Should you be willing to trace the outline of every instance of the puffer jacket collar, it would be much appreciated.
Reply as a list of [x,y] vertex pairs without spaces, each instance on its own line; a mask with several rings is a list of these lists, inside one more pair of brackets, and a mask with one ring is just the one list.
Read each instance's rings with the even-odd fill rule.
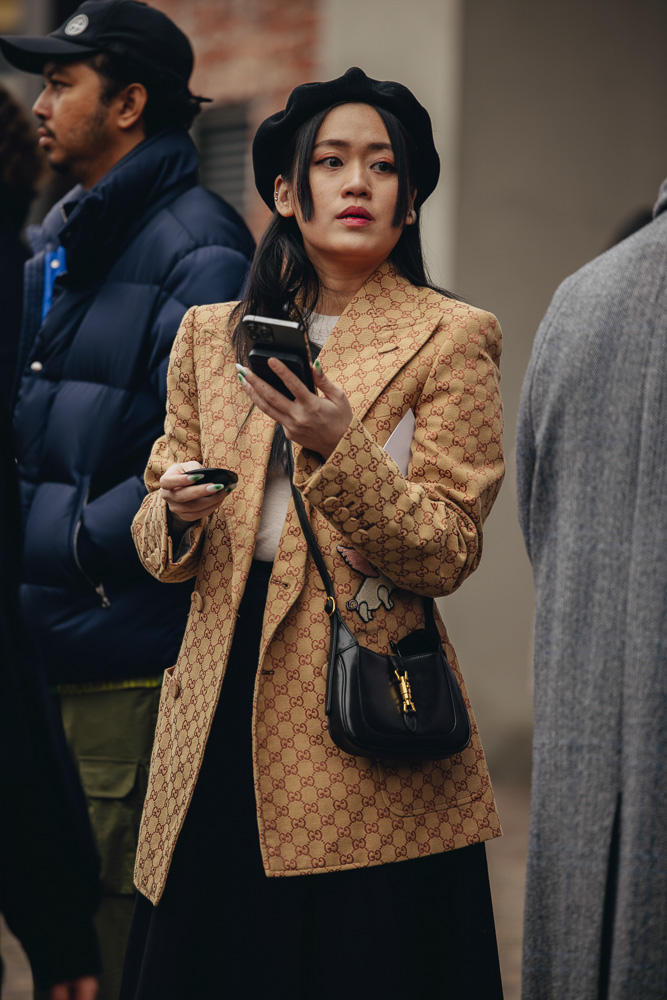
[[86,196],[86,191],[81,185],[77,185],[62,198],[54,204],[45,217],[41,224],[34,224],[27,227],[26,233],[29,244],[34,254],[54,250],[60,242],[60,234],[78,202]]
[[172,201],[177,194],[196,184],[199,158],[190,136],[184,130],[168,130],[151,137],[138,145],[124,157],[88,192],[79,187],[74,189],[48,214],[42,227],[34,227],[30,235],[33,248],[51,243],[55,237],[67,250],[67,286],[78,286],[88,283],[105,273],[136,234],[163,205]]

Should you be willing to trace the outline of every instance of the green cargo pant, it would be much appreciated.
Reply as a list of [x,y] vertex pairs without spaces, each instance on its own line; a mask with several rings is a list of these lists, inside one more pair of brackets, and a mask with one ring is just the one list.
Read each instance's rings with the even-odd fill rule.
[[160,679],[151,679],[130,682],[122,687],[83,685],[61,689],[60,698],[64,727],[68,742],[78,764],[101,861],[103,896],[96,918],[103,968],[97,1000],[118,1000],[125,950],[134,902],[133,872],[140,818],[145,794],[160,693]]

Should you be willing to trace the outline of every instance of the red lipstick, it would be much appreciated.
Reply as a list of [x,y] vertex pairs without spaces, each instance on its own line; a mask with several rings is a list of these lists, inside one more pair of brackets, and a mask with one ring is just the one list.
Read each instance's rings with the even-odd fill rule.
[[360,206],[350,206],[343,210],[337,217],[338,219],[352,217],[362,218],[369,221],[372,221],[373,217],[369,211],[365,208]]
[[335,217],[349,227],[364,227],[374,220],[372,214],[365,208],[361,206],[349,206]]

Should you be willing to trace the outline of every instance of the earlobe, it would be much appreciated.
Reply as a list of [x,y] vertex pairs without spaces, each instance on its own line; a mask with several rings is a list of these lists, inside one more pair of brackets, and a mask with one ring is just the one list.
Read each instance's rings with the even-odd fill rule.
[[291,191],[289,185],[280,174],[274,181],[274,198],[276,210],[282,217],[287,218],[294,216],[294,210],[292,203]]

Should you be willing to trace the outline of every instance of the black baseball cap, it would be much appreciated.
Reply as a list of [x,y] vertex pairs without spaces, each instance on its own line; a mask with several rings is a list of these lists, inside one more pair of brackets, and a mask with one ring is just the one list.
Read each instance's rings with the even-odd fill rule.
[[430,116],[411,91],[402,84],[391,81],[378,81],[368,77],[359,67],[352,67],[342,76],[331,81],[306,83],[296,87],[290,94],[285,109],[270,116],[259,126],[253,141],[253,163],[256,186],[262,198],[269,208],[274,209],[274,181],[281,168],[290,141],[299,127],[321,110],[343,103],[366,103],[392,112],[401,123],[414,143],[417,153],[414,169],[417,186],[416,206],[421,205],[436,187],[440,170],[440,161],[434,142]]
[[99,53],[106,53],[130,63],[132,67],[142,70],[150,77],[167,82],[181,90],[188,91],[188,83],[193,67],[193,52],[187,37],[165,13],[136,0],[85,0],[61,26],[46,36],[0,36],[0,48],[7,61],[18,69],[41,75],[46,62],[68,59],[84,58]]

